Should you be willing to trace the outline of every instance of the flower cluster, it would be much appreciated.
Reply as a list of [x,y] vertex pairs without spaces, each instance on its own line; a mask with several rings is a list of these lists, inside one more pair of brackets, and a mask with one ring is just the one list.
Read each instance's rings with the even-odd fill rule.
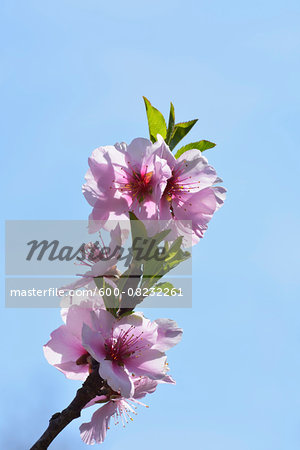
[[136,405],[145,405],[139,400],[154,391],[160,383],[175,384],[173,378],[169,374],[166,351],[180,342],[183,332],[172,319],[158,319],[153,322],[133,308],[144,299],[139,297],[132,306],[124,305],[123,293],[124,286],[155,288],[158,279],[187,258],[189,254],[181,248],[196,244],[203,236],[213,215],[223,205],[226,190],[219,185],[221,180],[201,152],[216,145],[207,141],[200,141],[183,147],[174,155],[171,151],[197,121],[175,124],[174,109],[172,103],[168,129],[162,115],[145,99],[151,140],[140,138],[135,139],[128,145],[124,143],[101,147],[94,150],[89,160],[89,166],[82,192],[93,209],[89,217],[89,232],[94,233],[104,229],[110,232],[110,248],[119,247],[132,231],[132,239],[139,229],[143,243],[148,243],[151,236],[157,251],[159,242],[164,241],[165,261],[138,260],[133,251],[130,267],[122,274],[118,267],[119,259],[118,251],[108,258],[107,248],[100,248],[91,242],[84,247],[85,254],[80,264],[87,269],[76,282],[64,287],[65,292],[84,287],[109,286],[121,293],[108,303],[107,294],[86,297],[75,305],[70,295],[63,298],[61,313],[63,324],[51,333],[51,338],[44,348],[44,353],[48,362],[62,372],[70,379],[85,381],[95,370],[105,389],[89,401],[84,407],[100,405],[88,423],[83,423],[80,427],[81,438],[86,444],[102,443],[108,430],[111,418],[125,425],[135,413]]
[[153,144],[149,140],[141,138],[134,139],[128,146],[124,143],[113,146],[100,147],[94,150],[89,160],[89,169],[86,175],[86,182],[83,186],[83,192],[88,202],[93,208],[89,218],[89,226],[90,232],[94,232],[105,226],[110,221],[118,219],[125,220],[130,210],[141,220],[160,220],[167,221],[167,227],[173,230],[173,237],[190,234],[193,244],[197,243],[207,229],[207,225],[216,210],[224,203],[226,189],[216,184],[223,180],[218,177],[214,168],[208,164],[207,159],[196,149],[188,150],[176,159],[161,136],[157,134],[157,141]]
[[159,383],[174,383],[173,379],[168,375],[168,366],[165,351],[174,346],[181,340],[182,331],[173,320],[165,319],[159,319],[153,322],[145,318],[142,313],[136,312],[125,317],[117,318],[103,308],[100,303],[97,307],[90,299],[85,299],[81,304],[62,309],[62,317],[65,323],[51,333],[51,339],[44,347],[44,353],[48,362],[64,373],[68,379],[85,380],[89,374],[92,358],[99,363],[99,374],[107,383],[111,390],[111,394],[94,398],[86,407],[94,404],[108,402],[94,414],[90,423],[81,425],[81,435],[85,443],[103,442],[109,422],[111,416],[119,417],[124,422],[129,413],[136,413],[130,403],[140,403],[136,400],[154,391]]

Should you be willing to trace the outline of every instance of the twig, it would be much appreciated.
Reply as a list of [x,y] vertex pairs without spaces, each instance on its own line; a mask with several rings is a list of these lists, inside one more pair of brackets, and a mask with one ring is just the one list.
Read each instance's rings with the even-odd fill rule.
[[74,419],[80,417],[82,408],[97,395],[109,395],[113,392],[107,385],[105,381],[100,377],[98,372],[99,364],[94,361],[92,371],[82,386],[77,392],[75,397],[68,407],[61,412],[54,414],[51,418],[47,429],[34,445],[32,446],[30,450],[43,450],[48,449],[48,447],[58,434]]

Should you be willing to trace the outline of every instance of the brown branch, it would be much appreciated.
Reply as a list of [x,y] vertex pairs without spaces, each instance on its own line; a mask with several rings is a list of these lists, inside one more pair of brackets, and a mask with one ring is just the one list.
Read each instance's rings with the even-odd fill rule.
[[92,371],[82,386],[77,392],[75,397],[66,409],[59,413],[54,414],[51,418],[47,429],[34,445],[32,446],[30,450],[43,450],[48,449],[48,447],[58,434],[74,419],[80,417],[81,411],[86,404],[98,395],[109,395],[113,392],[107,385],[105,381],[99,375],[98,368],[99,370],[99,364],[94,361],[94,362]]

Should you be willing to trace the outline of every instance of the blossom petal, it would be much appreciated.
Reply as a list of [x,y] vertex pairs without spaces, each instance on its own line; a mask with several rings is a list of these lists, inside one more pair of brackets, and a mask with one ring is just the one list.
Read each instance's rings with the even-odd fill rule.
[[160,383],[175,384],[176,384],[175,380],[169,375],[165,375],[164,378],[160,379],[159,382]]
[[87,403],[84,407],[84,409],[94,405],[97,404],[107,402],[108,400],[107,396],[103,395],[100,395],[95,397]]
[[[88,367],[83,368],[83,367],[76,365],[76,361],[86,352],[79,339],[70,332],[66,325],[63,325],[51,333],[51,338],[47,344],[43,348],[45,357],[50,364],[56,367],[65,374],[67,378],[74,379],[78,379],[77,374],[82,374],[85,370],[87,371]],[[79,379],[83,379],[80,376]]]
[[151,141],[147,139],[143,138],[135,138],[127,147],[127,151],[130,156],[131,161],[139,165],[140,166],[143,159],[145,158],[149,158],[149,156],[153,154],[153,147]]
[[108,211],[104,209],[98,208],[94,208],[90,215],[89,214],[88,230],[90,234],[96,233],[98,231],[102,228],[108,219],[109,215]]
[[[115,159],[114,162],[119,161],[124,164],[124,157],[121,152],[116,150],[115,146],[103,146],[105,147],[100,147],[94,150],[88,160],[91,173],[97,183],[98,187],[101,186],[100,190],[105,193],[113,184],[114,176],[114,172],[113,159]],[[87,173],[86,178],[88,183],[90,183]],[[101,184],[97,182],[101,179]]]
[[104,339],[101,333],[93,330],[87,325],[83,323],[82,332],[82,345],[95,360],[99,362],[103,361],[106,355],[104,345]]
[[98,409],[93,415],[91,421],[87,423],[83,423],[80,427],[80,432],[81,438],[86,444],[90,445],[103,443],[106,436],[107,431],[109,428],[110,419],[113,414],[117,411],[117,402],[110,401],[105,405]]
[[165,142],[161,135],[157,134],[157,142],[153,144],[153,146],[158,155],[162,158],[166,160],[170,168],[173,169],[176,164],[176,159],[174,155],[171,151],[169,147]]
[[142,377],[133,383],[135,388],[134,391],[134,396],[132,396],[136,399],[141,398],[148,394],[155,392],[156,389],[158,384],[158,381],[150,379],[151,378],[146,377]]
[[83,364],[77,365],[76,362],[72,361],[68,361],[60,364],[55,364],[54,366],[63,373],[65,374],[66,378],[74,380],[80,380],[85,381],[89,374],[89,365],[87,364]]
[[226,194],[227,190],[223,187],[219,186],[214,186],[213,188],[217,201],[217,209],[219,209],[223,204],[226,198]]
[[133,381],[130,376],[127,369],[110,360],[102,360],[99,367],[99,373],[102,378],[106,380],[109,386],[115,391],[120,393],[122,397],[129,398],[133,396],[134,390],[134,385]]
[[136,311],[135,313],[120,319],[116,324],[114,331],[114,336],[116,337],[120,334],[121,330],[126,332],[129,328],[133,328],[132,329],[130,334],[141,338],[144,345],[155,344],[157,340],[157,324],[144,317],[142,313]]
[[66,318],[66,325],[69,331],[80,340],[82,333],[82,327],[84,323],[91,327],[92,325],[91,310],[92,312],[91,302],[82,302],[78,305],[72,305],[68,310]]
[[60,287],[59,290],[66,292],[73,290],[79,289],[84,286],[85,286],[91,282],[92,281],[92,277],[88,277],[88,276],[86,277],[82,277],[71,283],[67,285]]
[[82,191],[86,199],[91,206],[95,206],[96,203],[99,197],[103,195],[101,191],[99,189],[96,181],[90,169],[86,172],[85,178],[86,182],[82,187]]
[[130,357],[126,363],[126,366],[130,372],[138,376],[146,376],[152,379],[158,380],[163,378],[165,375],[167,370],[166,365],[166,358],[165,354],[155,349],[150,349],[142,352],[142,354],[137,357]]
[[113,328],[117,320],[112,314],[104,309],[100,309],[96,311],[93,311],[91,315],[93,326],[93,328],[97,331],[101,332],[104,338],[111,336]]
[[168,319],[158,319],[154,321],[158,326],[158,334],[157,343],[152,347],[158,350],[164,352],[179,343],[182,337],[183,329],[179,328],[176,322],[172,320]]
[[177,161],[178,166],[181,168],[180,175],[178,178],[179,183],[186,184],[186,186],[191,186],[191,191],[194,192],[201,189],[212,186],[216,182],[217,176],[215,169],[209,165],[207,159],[197,150],[188,150],[179,157]]

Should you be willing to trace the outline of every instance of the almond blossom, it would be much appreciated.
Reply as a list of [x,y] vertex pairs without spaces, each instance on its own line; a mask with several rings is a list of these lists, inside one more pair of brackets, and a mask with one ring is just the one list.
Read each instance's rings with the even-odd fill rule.
[[[64,374],[67,378],[85,381],[68,407],[61,412],[53,415],[46,430],[33,448],[47,448],[58,433],[73,419],[80,416],[82,409],[101,404],[89,421],[79,426],[82,441],[90,445],[104,442],[111,419],[124,425],[136,414],[137,405],[147,406],[139,400],[154,392],[160,383],[176,383],[168,374],[169,369],[165,352],[180,342],[183,331],[173,320],[161,318],[154,321],[148,319],[128,306],[129,288],[133,290],[136,304],[144,298],[145,294],[137,294],[137,290],[152,285],[154,290],[165,283],[156,282],[191,254],[182,251],[181,242],[186,247],[196,244],[203,236],[213,215],[222,205],[225,199],[226,189],[218,185],[223,181],[198,149],[185,149],[195,146],[202,150],[215,146],[212,142],[202,141],[181,148],[177,160],[171,151],[193,127],[197,120],[175,123],[174,107],[171,103],[168,127],[162,114],[144,97],[148,121],[150,140],[142,138],[134,139],[130,144],[120,143],[95,149],[88,161],[89,166],[82,189],[86,199],[92,207],[88,227],[90,234],[104,229],[110,232],[110,247],[98,246],[99,242],[84,245],[84,254],[81,259],[82,272],[78,280],[60,289],[70,294],[61,299],[61,316],[64,323],[51,333],[50,339],[44,346],[44,353],[48,362]],[[121,273],[118,266],[119,261],[124,259],[122,245],[132,229],[132,246],[128,254],[127,265],[128,269]],[[110,308],[108,291],[103,288],[103,298],[99,295],[98,286],[103,277],[105,288],[107,283],[113,287],[113,303]],[[80,289],[85,286],[93,293],[83,298]],[[175,241],[173,246],[166,241],[161,249],[157,246],[164,240]],[[148,248],[143,255],[143,245]]]
[[81,266],[90,268],[83,274],[77,274],[80,278],[74,282],[60,288],[61,291],[67,292],[73,290],[79,289],[86,286],[90,289],[95,289],[94,278],[103,276],[105,281],[115,287],[113,280],[118,278],[121,273],[117,268],[117,263],[120,256],[120,251],[122,244],[128,237],[129,231],[123,224],[117,221],[113,221],[111,225],[112,229],[110,232],[110,237],[111,239],[108,247],[105,247],[102,240],[102,246],[98,246],[100,242],[96,243],[90,242],[84,246],[84,257],[81,258]]
[[181,339],[182,331],[173,320],[162,319],[152,322],[144,317],[142,313],[136,313],[117,319],[106,310],[100,310],[96,313],[92,313],[93,319],[93,326],[84,323],[82,330],[82,344],[91,356],[100,363],[99,370],[100,375],[114,391],[119,392],[121,396],[128,398],[132,397],[134,390],[132,375],[139,376],[146,376],[155,380],[163,379],[166,375],[168,370],[165,351],[177,344]]
[[207,224],[211,219],[213,215],[222,205],[225,199],[226,189],[215,185],[222,181],[217,175],[215,169],[209,165],[207,160],[197,149],[192,149],[185,152],[176,159],[160,135],[157,136],[161,151],[160,156],[166,159],[172,172],[160,201],[159,210],[159,218],[170,222],[167,226],[172,228],[173,232],[169,235],[169,239],[179,236],[186,237],[185,241],[193,245],[198,242],[203,235],[207,228]]
[[[80,426],[80,434],[82,439],[86,444],[90,445],[103,443],[109,428],[111,418],[113,418],[116,426],[120,422],[125,428],[125,424],[130,420],[134,420],[132,416],[137,414],[136,411],[137,405],[148,407],[148,406],[138,400],[155,391],[159,382],[145,377],[139,377],[134,380],[134,391],[133,395],[130,399],[124,398],[118,395],[113,395],[108,398],[105,396],[97,396],[85,406],[85,408],[92,406],[98,403],[108,402],[96,411],[93,415],[90,422],[84,423]],[[175,382],[169,377],[161,381],[174,384]]]
[[65,374],[67,378],[84,380],[89,373],[90,361],[90,356],[100,363],[99,373],[112,389],[127,399],[133,395],[134,385],[132,376],[147,376],[152,379],[158,380],[163,379],[167,376],[168,368],[166,361],[165,351],[177,344],[181,340],[182,332],[175,322],[169,319],[158,319],[152,322],[140,313],[136,313],[117,319],[109,312],[104,309],[101,297],[97,297],[98,303],[93,299],[85,299],[78,305],[73,305],[68,308],[63,308],[61,314],[65,323],[51,333],[51,338],[44,348],[44,354],[49,363]]
[[51,333],[51,338],[43,348],[45,357],[49,363],[65,374],[66,378],[85,381],[89,373],[89,354],[82,344],[81,336],[83,323],[85,323],[92,326],[91,312],[100,308],[105,308],[101,296],[96,296],[81,300],[80,304],[74,304],[66,308],[61,308],[61,314],[64,324]]
[[122,219],[128,218],[128,212],[132,210],[139,219],[150,219],[157,218],[157,206],[171,174],[171,170],[165,159],[160,157],[161,150],[159,143],[152,144],[148,139],[136,138],[128,145],[124,143],[108,146],[100,147],[94,150],[89,160],[89,169],[86,175],[86,182],[83,187],[83,192],[88,202],[94,208],[89,218],[89,232],[94,232],[105,226],[109,220]]

